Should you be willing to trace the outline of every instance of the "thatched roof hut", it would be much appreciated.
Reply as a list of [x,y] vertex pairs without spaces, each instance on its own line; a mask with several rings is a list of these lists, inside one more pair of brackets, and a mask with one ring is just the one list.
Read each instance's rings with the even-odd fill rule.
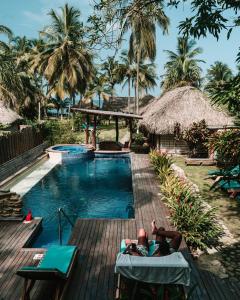
[[234,127],[234,119],[225,112],[224,110],[212,105],[206,95],[196,88],[189,86],[180,87],[165,93],[160,98],[156,98],[145,107],[142,111],[143,118],[140,122],[140,128],[148,132],[152,146],[162,151],[165,151],[169,153],[183,154],[187,154],[189,150],[186,142],[180,139],[175,140],[174,132],[177,124],[180,125],[180,130],[182,131],[190,127],[194,122],[198,122],[204,119],[207,125],[210,129],[217,129],[229,127]]
[[232,126],[234,125],[234,119],[231,117],[224,111],[218,107],[212,105],[204,93],[194,87],[188,86],[180,87],[167,92],[159,98],[157,98],[146,107],[142,113],[143,119],[140,123],[141,127],[143,127],[150,133],[162,135],[173,134],[176,123],[180,124],[182,131],[193,124],[193,122],[198,122],[204,119],[206,122],[209,128],[220,128]]
[[0,124],[7,125],[8,125],[12,124],[21,119],[22,119],[17,113],[7,106],[6,106],[4,102],[0,100]]

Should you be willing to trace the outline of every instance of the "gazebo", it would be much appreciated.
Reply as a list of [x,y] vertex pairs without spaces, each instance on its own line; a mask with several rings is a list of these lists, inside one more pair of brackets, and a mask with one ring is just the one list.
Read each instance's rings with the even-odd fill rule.
[[97,120],[98,116],[111,117],[115,118],[116,140],[117,143],[119,140],[119,119],[122,118],[128,120],[130,133],[130,139],[129,143],[131,146],[132,138],[132,132],[133,126],[132,128],[132,123],[134,119],[138,119],[139,120],[143,118],[143,117],[139,115],[120,112],[111,111],[99,110],[91,109],[77,108],[73,107],[70,109],[74,112],[79,112],[86,115],[86,120],[87,122],[85,132],[86,133],[85,138],[85,143],[88,144],[89,142],[89,131],[90,115],[94,116],[93,128],[92,133],[92,143],[94,148],[96,148],[96,136]]

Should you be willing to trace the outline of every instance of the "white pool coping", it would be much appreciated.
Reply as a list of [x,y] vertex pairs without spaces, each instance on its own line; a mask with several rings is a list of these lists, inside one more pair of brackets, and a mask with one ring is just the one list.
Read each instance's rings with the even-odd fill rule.
[[14,192],[20,195],[21,196],[23,196],[34,186],[47,174],[58,164],[61,163],[57,160],[48,160],[40,166],[35,170],[32,172],[22,180],[15,185],[9,190],[12,192]]

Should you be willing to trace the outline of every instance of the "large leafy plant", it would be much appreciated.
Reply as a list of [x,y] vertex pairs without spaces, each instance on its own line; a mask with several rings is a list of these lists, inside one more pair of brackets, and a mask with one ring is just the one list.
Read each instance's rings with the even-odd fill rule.
[[[198,248],[204,250],[210,247],[217,245],[219,237],[221,234],[221,230],[219,226],[216,222],[215,209],[213,208],[206,208],[202,199],[200,196],[194,193],[189,183],[181,179],[174,174],[170,167],[171,161],[169,157],[164,154],[159,153],[153,150],[150,154],[150,159],[159,177],[161,185],[161,190],[165,197],[164,198],[167,205],[170,211],[170,218],[173,224],[183,235],[188,245],[194,249]],[[168,169],[168,171],[164,171]]]
[[205,145],[206,141],[207,141],[210,134],[209,130],[205,121],[206,120],[202,120],[198,122],[194,122],[191,127],[185,130],[182,135],[183,138],[187,143],[190,151],[189,154],[190,157],[196,157],[207,156],[208,149]]
[[217,158],[220,163],[228,165],[236,165],[240,163],[240,129],[228,129],[230,130],[225,130],[218,132],[217,132],[210,137],[208,144],[209,147],[214,150],[217,154]]

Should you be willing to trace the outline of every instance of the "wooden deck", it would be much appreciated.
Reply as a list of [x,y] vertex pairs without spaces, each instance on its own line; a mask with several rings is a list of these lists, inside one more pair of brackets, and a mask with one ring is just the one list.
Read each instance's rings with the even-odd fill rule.
[[[161,200],[161,195],[159,192],[159,185],[155,175],[149,164],[148,155],[132,155],[133,186],[135,203],[135,219],[127,220],[87,219],[78,219],[68,244],[77,245],[80,250],[77,265],[74,271],[67,290],[63,299],[78,299],[83,300],[92,299],[113,300],[115,289],[114,267],[116,255],[119,249],[121,239],[126,238],[136,238],[136,233],[138,228],[143,227],[150,233],[152,219],[156,219],[158,225],[161,225],[168,229],[172,228],[169,222],[167,209]],[[14,275],[17,267],[32,263],[32,258],[35,253],[39,253],[44,250],[23,251],[21,248],[33,230],[33,228],[22,224],[6,223],[0,222],[0,299],[19,299],[23,281],[18,276]],[[188,260],[192,267],[192,285],[197,284],[193,297],[190,299],[209,300],[240,299],[240,287],[239,283],[228,280],[222,280],[208,272],[198,270],[187,252],[186,246],[183,241],[181,246],[181,250]],[[41,283],[39,282],[35,287],[32,294],[32,299],[51,299],[52,295],[53,286],[45,282]]]

